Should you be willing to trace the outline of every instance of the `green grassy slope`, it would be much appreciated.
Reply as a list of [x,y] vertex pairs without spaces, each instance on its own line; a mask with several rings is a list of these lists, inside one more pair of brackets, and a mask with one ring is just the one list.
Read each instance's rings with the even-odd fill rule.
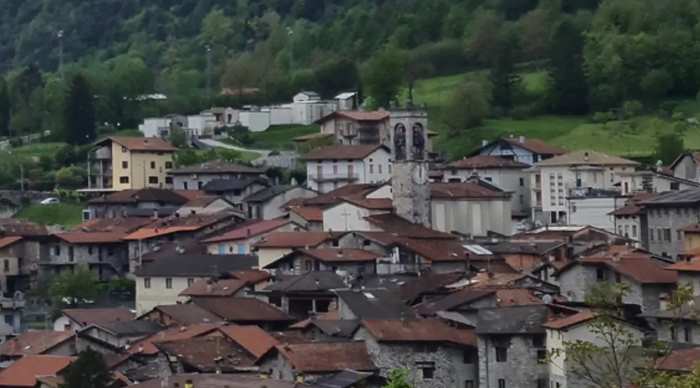
[[[443,132],[444,126],[436,119],[431,120],[431,129],[440,132],[435,144],[437,151],[445,151],[450,158],[454,159],[465,155],[479,144],[479,140],[511,135],[539,138],[568,149],[592,149],[613,154],[631,157],[647,156],[653,153],[657,135],[674,131],[674,121],[653,115],[646,115],[623,121],[614,121],[606,123],[592,123],[589,116],[565,116],[543,115],[524,119],[501,118],[486,120],[481,128],[467,131],[463,134],[447,138]],[[433,119],[438,116],[434,114],[449,99],[453,90],[465,79],[466,73],[417,81],[414,95],[417,103],[426,104]],[[546,87],[546,73],[542,71],[521,74],[524,84],[530,94],[542,94]],[[688,116],[700,116],[700,103],[694,100],[680,100],[676,109]],[[691,128],[684,133],[685,147],[691,149],[700,149],[700,128]]]
[[16,218],[27,220],[41,224],[50,225],[61,225],[69,227],[77,225],[81,222],[83,205],[78,203],[59,203],[61,204],[46,205],[32,204],[22,209],[16,216]]

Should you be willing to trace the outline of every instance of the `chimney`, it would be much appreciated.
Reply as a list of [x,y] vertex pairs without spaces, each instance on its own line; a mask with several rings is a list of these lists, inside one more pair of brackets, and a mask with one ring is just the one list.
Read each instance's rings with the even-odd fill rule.
[[519,142],[520,144],[524,144],[525,140],[525,136],[519,136]]

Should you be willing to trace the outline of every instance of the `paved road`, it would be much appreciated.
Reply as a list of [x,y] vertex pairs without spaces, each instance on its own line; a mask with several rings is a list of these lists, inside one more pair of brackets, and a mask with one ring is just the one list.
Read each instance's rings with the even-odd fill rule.
[[212,139],[198,139],[198,141],[206,146],[217,148],[224,148],[244,152],[254,152],[260,154],[260,157],[252,161],[252,164],[260,166],[272,166],[284,168],[294,168],[296,165],[298,157],[297,153],[293,151],[280,151],[273,155],[271,150],[255,149],[246,148],[233,145]]

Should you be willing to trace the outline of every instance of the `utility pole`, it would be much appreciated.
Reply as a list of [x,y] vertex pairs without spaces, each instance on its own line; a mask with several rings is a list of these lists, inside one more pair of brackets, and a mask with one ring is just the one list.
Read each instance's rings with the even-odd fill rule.
[[57,33],[57,35],[59,42],[59,66],[58,68],[61,79],[64,79],[63,66],[64,58],[64,43],[63,39],[64,35],[64,31],[60,29]]
[[212,60],[211,56],[212,50],[211,46],[208,43],[206,46],[205,44],[206,56],[206,88],[207,98],[211,100],[211,91],[212,83],[211,85],[212,79],[211,74]]
[[23,194],[24,192],[24,168],[21,162],[20,162],[19,166],[20,172],[20,190]]

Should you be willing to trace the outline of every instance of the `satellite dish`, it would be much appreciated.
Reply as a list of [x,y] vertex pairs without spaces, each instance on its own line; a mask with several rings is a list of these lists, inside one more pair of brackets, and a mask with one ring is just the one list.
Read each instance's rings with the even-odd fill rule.
[[542,299],[545,304],[551,304],[553,301],[553,299],[551,295],[547,294],[545,295],[544,295]]

